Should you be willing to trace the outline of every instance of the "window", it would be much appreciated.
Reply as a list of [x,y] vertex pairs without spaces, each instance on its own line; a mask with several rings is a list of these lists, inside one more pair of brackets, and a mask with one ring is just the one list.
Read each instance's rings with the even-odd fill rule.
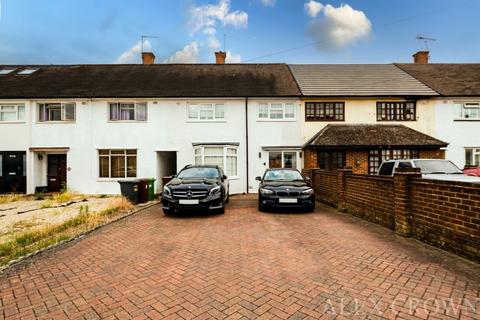
[[307,102],[305,105],[306,110],[305,119],[307,121],[344,121],[344,102]]
[[369,151],[369,174],[376,174],[380,165],[384,161],[388,160],[405,159],[414,159],[419,157],[418,150],[406,149],[373,149]]
[[468,167],[480,167],[480,148],[469,148],[465,149],[465,166]]
[[377,102],[377,121],[416,121],[416,102]]
[[17,72],[18,75],[30,75],[34,73],[40,69],[37,68],[28,68]]
[[297,152],[295,151],[272,151],[270,152],[269,153],[269,168],[286,168],[297,169]]
[[25,121],[25,106],[23,105],[0,105],[0,122],[8,122]]
[[0,71],[0,75],[6,75],[11,73],[16,70],[14,69],[1,69]]
[[456,119],[465,120],[480,120],[480,103],[455,103],[455,117]]
[[258,120],[271,120],[280,121],[284,120],[288,121],[295,120],[295,103],[258,103]]
[[109,116],[110,121],[147,121],[147,102],[139,103],[128,102],[126,103],[109,103],[109,110],[110,118]]
[[136,177],[137,169],[137,150],[99,150],[99,178],[119,178]]
[[59,121],[75,121],[75,103],[44,103],[42,104],[38,104],[38,110],[39,114],[38,119],[40,122]]
[[200,146],[195,148],[195,165],[218,165],[224,171],[226,175],[234,177],[238,176],[237,170],[238,156],[238,151],[237,147],[231,146]]
[[317,156],[318,166],[320,169],[333,171],[338,169],[342,169],[345,165],[345,153],[343,152],[318,152]]
[[224,104],[187,104],[187,110],[188,120],[201,121],[217,121],[225,119],[225,108]]

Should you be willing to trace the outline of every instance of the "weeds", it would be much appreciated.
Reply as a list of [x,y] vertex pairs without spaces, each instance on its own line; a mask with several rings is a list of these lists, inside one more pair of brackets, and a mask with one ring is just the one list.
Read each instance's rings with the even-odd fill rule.
[[40,208],[44,209],[51,208],[54,206],[54,202],[51,200],[46,200],[41,204]]
[[2,204],[19,201],[23,200],[26,198],[25,195],[19,194],[8,194],[6,195],[0,195],[0,204]]
[[67,190],[63,191],[63,192],[53,195],[53,200],[58,203],[68,202],[71,201],[77,197],[78,195],[71,191]]
[[45,198],[45,194],[42,192],[38,193],[35,193],[34,195],[34,199],[38,201],[46,199]]
[[97,212],[91,212],[88,205],[80,206],[78,215],[59,224],[53,225],[48,225],[27,231],[17,236],[10,241],[4,243],[0,243],[0,265],[6,264],[10,261],[27,254],[46,247],[64,240],[70,239],[81,233],[91,229],[105,222],[109,221],[111,217],[120,212],[126,212],[134,207],[126,198],[116,197],[111,200],[107,209]]

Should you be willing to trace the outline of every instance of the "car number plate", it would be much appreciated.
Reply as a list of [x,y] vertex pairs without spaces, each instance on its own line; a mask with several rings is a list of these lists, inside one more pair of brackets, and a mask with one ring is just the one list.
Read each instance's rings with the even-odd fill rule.
[[279,201],[279,203],[297,203],[297,199],[284,198],[280,198]]
[[192,205],[199,204],[199,200],[195,199],[181,199],[183,200],[179,200],[179,204]]

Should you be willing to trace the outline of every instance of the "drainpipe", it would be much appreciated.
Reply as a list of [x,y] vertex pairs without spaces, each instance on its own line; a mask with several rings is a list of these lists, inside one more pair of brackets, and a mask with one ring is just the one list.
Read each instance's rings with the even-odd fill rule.
[[246,191],[247,195],[249,192],[249,137],[248,130],[249,132],[248,119],[248,97],[245,97],[245,122],[246,142],[246,186],[247,186]]

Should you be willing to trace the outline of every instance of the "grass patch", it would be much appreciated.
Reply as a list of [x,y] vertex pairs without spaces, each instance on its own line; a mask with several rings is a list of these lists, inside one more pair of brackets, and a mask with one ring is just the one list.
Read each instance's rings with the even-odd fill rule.
[[80,195],[68,190],[63,191],[63,192],[53,195],[52,200],[58,203],[60,203],[69,202],[73,200]]
[[24,200],[26,200],[26,196],[22,194],[8,194],[6,195],[0,195],[0,204],[2,204],[19,201]]
[[10,261],[20,257],[64,240],[70,239],[84,232],[92,229],[99,225],[108,221],[113,217],[129,210],[134,206],[125,198],[118,197],[111,200],[107,209],[97,212],[90,212],[88,205],[80,207],[78,215],[59,224],[45,226],[27,231],[18,235],[8,242],[0,243],[0,266],[6,264]]
[[42,209],[52,208],[55,204],[52,200],[46,200],[44,201],[43,201],[40,207]]

